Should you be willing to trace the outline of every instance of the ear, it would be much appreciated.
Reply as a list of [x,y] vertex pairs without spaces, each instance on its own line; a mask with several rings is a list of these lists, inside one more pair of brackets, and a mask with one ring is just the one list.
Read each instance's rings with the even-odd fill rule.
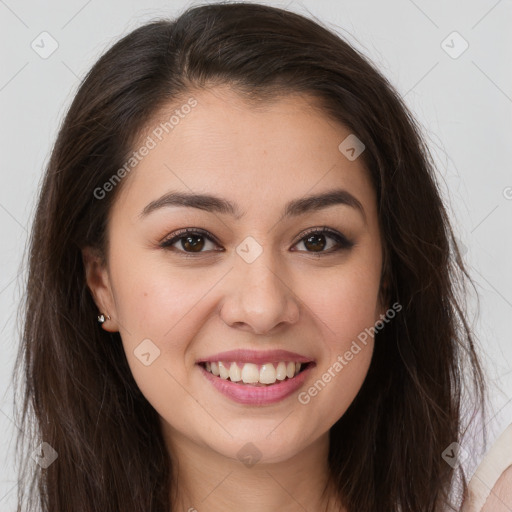
[[[85,272],[86,283],[99,310],[97,314],[101,313],[105,315],[105,321],[102,325],[103,329],[110,332],[115,332],[119,331],[116,319],[117,313],[114,300],[107,266],[104,258],[98,249],[89,246],[82,249],[82,256]],[[111,317],[109,321],[107,315]]]

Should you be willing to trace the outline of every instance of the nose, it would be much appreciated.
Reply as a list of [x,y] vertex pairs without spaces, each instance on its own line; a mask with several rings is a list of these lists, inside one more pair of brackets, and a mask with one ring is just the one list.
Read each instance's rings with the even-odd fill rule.
[[286,324],[292,325],[298,321],[300,314],[300,301],[293,291],[293,284],[281,265],[276,265],[274,259],[268,250],[264,250],[255,261],[249,263],[235,254],[234,267],[227,277],[224,283],[224,295],[220,311],[221,318],[228,326],[261,335],[270,335],[279,329],[283,329]]

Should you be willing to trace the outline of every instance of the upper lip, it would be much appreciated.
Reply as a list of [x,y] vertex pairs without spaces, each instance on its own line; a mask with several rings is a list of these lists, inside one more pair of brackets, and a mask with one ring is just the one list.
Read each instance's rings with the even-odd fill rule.
[[312,362],[314,360],[299,354],[284,350],[272,350],[260,351],[241,349],[218,353],[198,360],[197,363],[227,361],[233,361],[258,364],[281,362],[282,361],[286,362],[288,361],[304,363]]

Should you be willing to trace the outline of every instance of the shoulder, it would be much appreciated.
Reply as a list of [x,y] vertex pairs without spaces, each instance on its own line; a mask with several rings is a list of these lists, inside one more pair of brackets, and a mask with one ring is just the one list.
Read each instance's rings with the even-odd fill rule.
[[468,493],[468,502],[464,504],[463,512],[510,512],[512,508],[512,423],[502,434],[487,453],[474,474],[469,484]]
[[482,512],[508,512],[512,510],[512,464],[502,474],[491,491],[481,511]]

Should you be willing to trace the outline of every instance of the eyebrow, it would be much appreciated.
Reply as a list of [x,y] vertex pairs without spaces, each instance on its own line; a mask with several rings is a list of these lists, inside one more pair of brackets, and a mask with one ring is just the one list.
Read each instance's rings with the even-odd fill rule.
[[[241,219],[244,215],[238,205],[223,198],[208,194],[203,194],[172,191],[151,202],[140,212],[139,217],[143,218],[160,208],[178,206],[195,208],[209,212],[232,215],[236,220]],[[360,212],[366,223],[366,217],[364,209],[360,201],[346,190],[342,189],[336,189],[326,192],[297,199],[291,201],[286,204],[281,215],[280,221],[286,218],[298,216],[313,211],[318,211],[336,205],[343,205],[351,207]]]

